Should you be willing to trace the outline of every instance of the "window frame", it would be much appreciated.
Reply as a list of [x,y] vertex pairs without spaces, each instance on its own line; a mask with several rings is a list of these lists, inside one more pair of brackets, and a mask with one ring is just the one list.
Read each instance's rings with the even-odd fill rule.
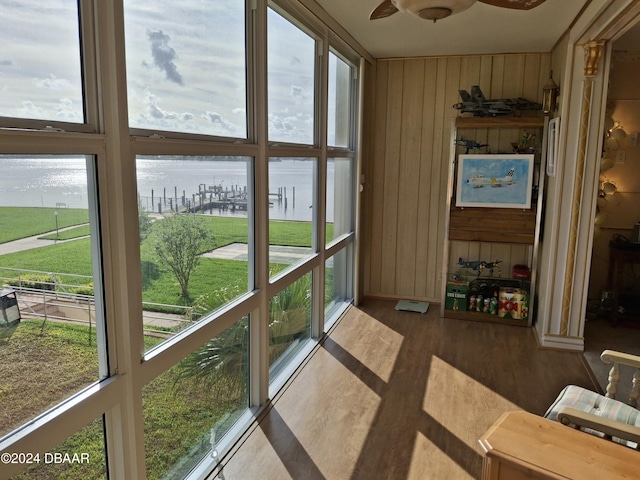
[[[246,2],[246,63],[247,139],[128,128],[123,2],[80,0],[81,54],[85,124],[5,118],[0,118],[0,153],[63,153],[95,156],[97,187],[94,197],[100,213],[99,233],[103,284],[95,288],[103,294],[100,307],[105,313],[109,376],[68,399],[0,441],[0,451],[47,451],[99,416],[104,416],[108,469],[113,478],[145,478],[145,464],[141,394],[142,387],[202,345],[249,313],[250,319],[250,405],[242,420],[251,423],[303,359],[313,350],[328,327],[324,317],[325,260],[343,249],[350,249],[350,275],[355,276],[357,228],[326,246],[326,158],[350,157],[355,162],[353,220],[357,224],[360,120],[359,110],[362,72],[361,53],[333,33],[322,16],[290,0]],[[254,158],[251,176],[255,202],[249,235],[255,240],[250,250],[250,291],[155,349],[144,353],[140,277],[133,267],[140,262],[137,215],[123,206],[135,199],[135,156],[152,154],[245,156]],[[312,145],[268,141],[266,67],[267,8],[273,8],[314,38],[316,46],[314,92],[314,140]],[[266,176],[268,158],[280,156],[317,157],[316,199],[318,204],[313,231],[314,254],[272,280],[268,276],[268,180]],[[311,338],[277,379],[269,380],[267,355],[268,343],[268,299],[310,272],[312,277],[312,315]],[[327,147],[327,83],[329,50],[347,60],[356,74],[352,84],[349,147],[343,148]],[[219,455],[222,460],[247,427],[238,423],[220,444]],[[205,478],[216,466],[205,461],[192,472],[192,478]],[[8,466],[7,475],[19,472],[20,466]]]

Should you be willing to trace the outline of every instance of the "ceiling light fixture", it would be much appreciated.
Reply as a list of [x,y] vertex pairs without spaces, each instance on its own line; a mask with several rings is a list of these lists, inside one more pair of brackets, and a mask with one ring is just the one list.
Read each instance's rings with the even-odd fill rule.
[[444,19],[452,14],[452,10],[448,8],[438,7],[432,7],[423,9],[418,12],[418,17],[429,20],[433,20],[434,24],[438,20]]
[[431,20],[435,22],[442,19],[461,12],[472,6],[477,0],[392,0],[392,2],[399,11],[411,14],[419,17],[423,19]]

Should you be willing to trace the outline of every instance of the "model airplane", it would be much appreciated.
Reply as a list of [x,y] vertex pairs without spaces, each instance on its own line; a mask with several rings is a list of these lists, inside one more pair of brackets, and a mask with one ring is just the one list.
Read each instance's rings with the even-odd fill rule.
[[479,86],[475,85],[471,87],[471,94],[465,90],[458,91],[463,102],[454,104],[453,108],[460,110],[463,113],[471,113],[475,116],[489,116],[508,115],[520,110],[542,110],[542,105],[523,98],[486,99]]
[[465,154],[468,154],[471,149],[477,150],[478,149],[484,147],[489,146],[489,144],[481,144],[477,142],[472,140],[467,140],[462,137],[458,140],[456,140],[456,145],[466,147],[466,151]]
[[467,183],[471,186],[475,188],[481,188],[485,186],[498,187],[509,186],[517,183],[514,179],[515,168],[511,168],[505,177],[501,178],[487,177],[483,175],[476,175],[468,179],[467,178]]
[[479,261],[481,260],[475,261],[464,261],[460,256],[458,264],[463,268],[468,268],[472,269],[476,271],[478,276],[480,275],[483,270],[487,269],[491,270],[490,271],[492,275],[495,267],[499,269],[498,264],[503,261],[497,260],[493,262]]

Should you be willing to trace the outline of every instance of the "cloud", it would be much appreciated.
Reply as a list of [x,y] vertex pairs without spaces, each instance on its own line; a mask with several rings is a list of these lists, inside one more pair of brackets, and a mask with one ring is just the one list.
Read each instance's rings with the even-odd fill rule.
[[80,122],[84,121],[81,115],[82,109],[77,107],[71,99],[67,98],[63,98],[59,100],[59,103],[55,107],[56,117],[62,120]]
[[32,78],[32,82],[36,87],[41,88],[56,90],[60,90],[72,88],[71,83],[66,79],[58,78],[52,74],[47,78]]
[[209,121],[213,125],[219,130],[230,133],[235,133],[237,129],[235,125],[228,121],[223,118],[223,116],[216,112],[208,111],[201,116]]
[[27,100],[22,102],[22,106],[18,110],[18,116],[21,118],[43,118],[43,112],[41,108],[37,106],[31,101]]
[[[158,105],[159,101],[158,97],[147,90],[145,90],[144,95],[144,101],[146,105],[146,113],[145,117],[148,117],[159,120],[175,120],[181,117],[180,113],[164,110]],[[184,116],[185,114],[181,115]]]
[[147,35],[150,41],[152,54],[155,65],[161,70],[165,72],[167,79],[179,85],[183,85],[183,79],[174,62],[177,56],[175,50],[169,46],[170,36],[165,34],[160,30],[152,31],[147,29]]

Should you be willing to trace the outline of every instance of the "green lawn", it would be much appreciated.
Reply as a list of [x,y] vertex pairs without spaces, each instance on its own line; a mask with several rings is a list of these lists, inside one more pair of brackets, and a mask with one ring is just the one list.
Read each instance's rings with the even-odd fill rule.
[[[225,260],[202,258],[192,275],[189,286],[190,299],[180,298],[180,288],[175,278],[168,268],[160,263],[152,249],[154,234],[153,229],[141,246],[143,301],[154,303],[187,305],[200,296],[230,286],[238,286],[241,292],[247,291],[248,265],[246,261]],[[89,237],[76,240],[0,256],[0,277],[6,277],[14,275],[1,267],[26,270],[91,276],[93,271],[91,260],[91,243]],[[215,239],[215,243],[205,246],[206,251],[233,243],[247,243],[247,218],[227,217],[204,217]],[[295,246],[311,246],[312,225],[307,222],[272,221],[270,225],[270,240],[272,244]],[[91,279],[80,279],[71,275],[58,278],[61,283],[88,285],[92,283]],[[69,236],[74,237],[88,233],[88,225],[71,229]],[[14,225],[20,223],[15,219]]]
[[58,234],[54,233],[47,235],[39,237],[40,239],[51,240],[67,240],[81,237],[90,235],[90,227],[87,223],[87,225],[83,225],[58,232]]
[[89,219],[88,210],[84,209],[62,209],[31,207],[0,207],[0,243],[50,232],[55,232],[56,228],[56,218],[53,212],[58,211],[58,229],[70,226],[88,223]]
[[[20,365],[19,369],[10,369],[17,375],[0,374],[0,398],[6,406],[0,418],[19,424],[82,387],[97,379],[96,333],[86,327],[54,322],[43,324],[41,320],[24,320],[0,341],[0,351],[5,367]],[[223,401],[210,395],[215,393],[210,389],[203,389],[196,379],[188,379],[180,385],[178,394],[174,388],[179,366],[175,366],[145,387],[143,397],[148,478],[160,478],[181,458],[190,452],[194,445],[203,440],[202,448],[206,449],[209,429],[228,412],[244,408],[243,399],[231,396]],[[177,281],[167,267],[160,264],[152,249],[153,231],[141,246],[143,289],[143,301],[167,304],[187,304],[201,296],[225,289],[239,294],[248,288],[248,262],[202,258],[192,276],[189,288],[191,299],[182,299]],[[85,275],[92,275],[90,238],[80,239],[0,256],[0,276],[7,276],[6,268]],[[35,471],[15,478],[103,478],[104,456],[102,426],[99,419],[57,447],[56,451],[92,452],[92,464],[73,466],[47,465],[45,470]],[[211,249],[236,242],[247,243],[247,219],[222,217],[204,217],[215,238],[215,243],[205,247]],[[273,221],[270,227],[270,242],[276,244],[298,246],[310,246],[312,230],[310,223]],[[48,361],[57,365],[55,384],[61,389],[57,396],[51,396],[41,387],[48,382],[36,380],[48,372]],[[145,337],[145,351],[164,339]],[[2,209],[3,220],[7,213],[20,217],[19,209]],[[72,236],[84,235],[86,227],[72,229]],[[61,278],[61,282],[80,283],[76,277]],[[35,229],[24,226],[19,230],[35,235]],[[37,359],[44,355],[43,361],[24,363],[24,359]],[[20,224],[19,218],[14,218],[11,229]],[[85,223],[87,219],[78,217],[78,223]],[[23,398],[31,399],[26,405]]]
[[[95,329],[58,322],[47,322],[43,328],[42,320],[23,320],[0,338],[0,354],[3,359],[0,378],[0,398],[3,402],[3,410],[0,416],[0,432],[5,433],[28,419],[33,417],[97,379],[98,365]],[[159,479],[203,438],[208,439],[208,430],[229,412],[245,406],[240,398],[228,398],[223,402],[214,400],[212,391],[201,387],[195,380],[188,379],[176,385],[178,365],[148,384],[143,391],[143,406],[148,478]],[[14,477],[14,479],[52,478],[61,479],[105,479],[104,470],[105,460],[102,422],[98,419],[55,448],[52,452],[71,453],[90,453],[89,464],[40,464]],[[145,348],[150,348],[163,339],[145,337]],[[51,383],[52,375],[57,380]],[[58,390],[51,392],[53,386]]]

